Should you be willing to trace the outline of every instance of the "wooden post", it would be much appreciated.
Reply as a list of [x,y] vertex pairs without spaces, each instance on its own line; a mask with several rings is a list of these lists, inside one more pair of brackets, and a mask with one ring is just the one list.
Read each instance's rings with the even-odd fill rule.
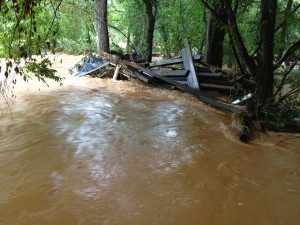
[[113,76],[113,81],[116,81],[121,67],[121,65],[117,65]]

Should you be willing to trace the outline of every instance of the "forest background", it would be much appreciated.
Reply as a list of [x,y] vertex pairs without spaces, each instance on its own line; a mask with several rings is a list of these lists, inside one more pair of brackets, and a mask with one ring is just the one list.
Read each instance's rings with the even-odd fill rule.
[[246,0],[242,1],[234,0],[97,0],[14,0],[10,1],[0,0],[0,17],[2,21],[0,28],[0,57],[6,58],[6,67],[0,69],[2,80],[0,84],[1,95],[5,99],[13,97],[12,86],[17,81],[16,76],[20,76],[26,81],[32,74],[45,83],[48,77],[61,83],[61,79],[51,67],[51,63],[45,56],[41,62],[31,56],[38,55],[46,56],[50,52],[63,52],[71,54],[80,54],[90,52],[110,52],[115,51],[125,54],[135,54],[142,59],[152,61],[152,55],[157,54],[164,58],[168,58],[178,55],[184,44],[185,39],[189,39],[190,44],[195,51],[203,55],[207,62],[215,66],[224,68],[234,75],[242,75],[255,81],[258,86],[255,95],[255,115],[267,129],[284,130],[286,123],[300,123],[299,107],[300,77],[299,63],[300,59],[300,19],[300,0]]

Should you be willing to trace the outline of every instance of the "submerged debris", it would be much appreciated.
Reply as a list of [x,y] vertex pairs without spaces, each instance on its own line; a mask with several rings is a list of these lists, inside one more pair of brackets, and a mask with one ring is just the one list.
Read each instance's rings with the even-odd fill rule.
[[[239,115],[243,118],[248,121],[252,114],[248,109],[246,104],[252,97],[256,89],[255,82],[240,77],[235,80],[229,80],[226,73],[220,69],[209,65],[203,60],[201,55],[192,55],[188,41],[186,41],[185,48],[181,50],[181,55],[174,58],[162,61],[152,64],[140,64],[124,59],[112,60],[114,59],[90,56],[80,67],[76,76],[83,76],[87,75],[99,77],[108,76],[121,79],[127,79],[134,78],[146,83],[166,85],[193,95],[199,100],[226,111],[234,113]],[[240,132],[240,140],[247,142],[250,138],[250,127],[245,125]],[[222,96],[216,97],[208,93],[212,90],[216,90],[221,91]],[[236,105],[244,105],[242,107]]]
[[94,72],[98,70],[99,70],[99,68],[108,63],[105,59],[91,55],[86,58],[86,59],[83,63],[78,69],[78,72],[74,75],[81,77],[81,76],[90,75]]

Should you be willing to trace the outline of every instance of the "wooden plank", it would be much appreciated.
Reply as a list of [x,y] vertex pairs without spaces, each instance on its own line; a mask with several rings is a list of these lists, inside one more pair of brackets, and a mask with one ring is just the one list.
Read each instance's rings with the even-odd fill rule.
[[149,83],[150,81],[151,80],[147,77],[137,72],[133,72],[133,74],[135,77],[136,78],[139,80],[144,81],[142,82]]
[[[177,70],[152,70],[155,72],[159,74],[168,77],[183,76],[187,77],[190,71],[189,70],[185,70],[179,69]],[[222,74],[220,73],[201,72],[200,72],[196,71],[197,76],[204,77],[222,77]]]
[[150,64],[150,68],[157,67],[172,65],[179,64],[183,62],[182,59],[183,58],[175,58],[177,59],[162,60],[164,61],[157,62],[153,64]]
[[216,73],[202,72],[196,72],[197,76],[204,77],[222,77],[222,74],[220,73]]
[[[229,81],[223,78],[224,79],[202,79],[202,78],[198,76],[199,83],[200,87],[208,87],[213,88],[227,90],[231,90],[238,82],[242,87],[243,88],[249,90],[255,90],[256,86],[255,83],[253,83],[241,80],[242,81],[238,81],[232,82],[234,81]],[[187,84],[187,82],[186,77],[180,76],[168,76],[168,78],[169,78],[183,84]]]
[[185,69],[190,71],[189,75],[187,76],[188,86],[194,89],[200,90],[196,73],[192,56],[188,41],[186,40],[185,48],[182,51],[182,55],[184,67]]
[[[225,84],[221,84],[210,82],[206,83],[205,80],[203,83],[203,80],[200,84],[199,82],[200,87],[220,89],[227,90],[231,90],[233,88],[234,84],[231,85],[227,83]],[[187,79],[184,77],[168,77],[168,78],[173,80],[181,84],[188,85]]]
[[231,87],[238,83],[239,84],[245,89],[252,90],[254,91],[257,87],[256,83],[250,80],[242,79],[234,81],[230,81],[224,78],[220,79],[216,79],[214,76],[212,79],[210,79],[207,77],[198,77],[198,80],[202,83],[213,84],[220,85],[231,86]]
[[126,61],[124,61],[125,64],[130,67],[150,76],[166,83],[172,85],[178,89],[185,91],[193,95],[198,99],[204,102],[209,104],[227,111],[239,114],[241,114],[249,116],[251,115],[250,113],[242,109],[234,107],[234,106],[214,97],[200,91],[201,90],[196,90],[165,77],[145,68],[143,68],[134,63]]
[[167,78],[177,81],[186,81],[187,83],[187,77],[181,76],[167,76]]
[[[186,77],[188,75],[189,71],[187,70],[154,70],[154,72],[155,72],[166,77]],[[208,78],[222,78],[222,74],[220,73],[210,73],[196,72],[197,77],[199,82],[199,79]]]
[[210,84],[201,82],[200,85],[202,87],[206,87],[213,88],[217,89],[230,90],[234,87],[230,86],[222,85],[214,84]]
[[[172,65],[179,64],[183,63],[183,61],[182,57],[178,58],[175,58],[167,60],[165,60],[158,62],[150,64],[150,68],[157,67],[167,66]],[[202,56],[200,55],[195,55],[193,58],[193,60],[197,62],[201,60],[202,58]]]
[[[232,88],[231,86],[219,85],[212,84],[200,83],[200,86],[205,88],[209,87],[208,88],[220,89],[225,90],[231,90]],[[177,82],[184,85],[188,85],[187,81],[175,80]]]
[[175,77],[179,76],[179,77],[183,76],[181,77],[186,77],[189,73],[189,71],[187,70],[154,70],[154,72],[155,72],[166,77]]
[[184,85],[188,85],[188,84],[187,80],[183,81],[185,80],[173,80],[179,83]]
[[229,81],[223,78],[224,79],[211,79],[199,78],[199,79],[201,83],[213,84],[220,85],[231,86],[231,87],[235,85],[235,82]]
[[206,67],[210,69],[211,71],[215,71],[216,73],[216,71],[220,72],[224,74],[227,74],[227,72],[223,70],[222,69],[209,64],[203,60],[202,60],[198,62],[201,62],[199,63]]

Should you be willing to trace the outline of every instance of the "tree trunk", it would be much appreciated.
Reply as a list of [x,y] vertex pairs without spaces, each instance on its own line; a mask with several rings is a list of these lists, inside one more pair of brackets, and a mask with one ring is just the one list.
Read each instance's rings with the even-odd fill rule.
[[146,57],[149,63],[150,62],[152,61],[152,56],[153,42],[155,26],[156,18],[157,4],[157,0],[143,0],[146,10],[147,22],[146,45]]
[[255,79],[258,85],[258,95],[261,100],[265,101],[272,98],[273,94],[274,74],[273,75],[274,42],[275,30],[276,18],[277,4],[277,0],[261,0],[261,16],[262,14],[260,29],[260,44],[258,53],[257,58],[257,72],[255,75]]
[[[212,65],[217,67],[222,68],[223,60],[223,44],[226,32],[225,31],[222,21],[218,21],[212,14],[210,10],[208,8],[207,13],[207,20],[206,41],[206,59],[208,63]],[[215,10],[219,15],[221,19],[222,17],[221,13],[222,14],[219,9],[215,9]],[[226,18],[223,18],[225,21],[226,22]]]
[[109,38],[108,31],[107,12],[107,0],[96,0],[96,4],[95,8],[96,14],[96,22],[97,42],[97,47],[98,51],[101,55],[102,52],[109,52]]
[[239,63],[240,69],[246,73],[246,75],[252,75],[256,74],[257,67],[254,60],[249,54],[239,29],[236,17],[236,11],[232,9],[232,5],[231,7],[232,1],[230,0],[222,0],[221,3],[226,12],[228,21],[229,31],[228,29],[229,36],[232,42],[233,48],[234,49],[237,60]]
[[285,11],[284,21],[281,29],[280,38],[280,43],[278,43],[279,47],[279,49],[277,59],[278,60],[282,57],[287,46],[287,41],[286,43],[287,38],[287,34],[288,28],[287,20],[290,15],[292,11],[293,0],[288,0],[287,5]]

